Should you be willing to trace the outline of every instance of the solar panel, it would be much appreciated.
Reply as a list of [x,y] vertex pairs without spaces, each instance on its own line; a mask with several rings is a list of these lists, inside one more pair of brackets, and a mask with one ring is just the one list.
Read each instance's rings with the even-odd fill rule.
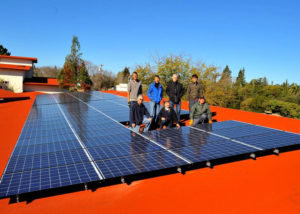
[[257,153],[271,149],[300,144],[300,135],[236,121],[227,121],[190,127],[182,127],[178,129],[155,130],[147,133],[134,133],[119,122],[128,120],[129,113],[126,99],[115,95],[96,92],[89,93],[64,93],[57,95],[38,95],[32,108],[0,181],[0,197],[11,197],[17,195],[97,181],[107,182],[111,179],[122,179],[127,176],[136,176],[140,174],[192,166],[203,163],[211,163],[215,161]]

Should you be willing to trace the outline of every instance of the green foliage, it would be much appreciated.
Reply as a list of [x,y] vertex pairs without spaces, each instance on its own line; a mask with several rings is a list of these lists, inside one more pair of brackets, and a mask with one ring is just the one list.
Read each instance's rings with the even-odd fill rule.
[[10,56],[12,54],[7,50],[9,49],[7,49],[2,45],[0,43],[0,55],[6,55]]
[[300,105],[298,105],[294,103],[287,102],[271,99],[273,100],[268,100],[265,104],[266,111],[267,110],[271,111],[274,113],[278,113],[283,116],[287,117],[296,118],[300,119]]
[[70,86],[75,88],[75,90],[80,88],[86,90],[86,89],[90,89],[92,82],[89,75],[87,68],[86,68],[84,60],[81,59],[82,53],[80,53],[80,44],[77,36],[73,36],[71,49],[71,53],[70,54],[66,56],[64,65],[57,76],[58,81],[60,85],[60,87],[70,87]]
[[120,83],[127,83],[130,75],[130,72],[128,67],[126,67],[122,70],[124,71],[118,72],[117,77],[117,81],[118,85]]
[[247,111],[260,112],[271,111],[287,117],[299,118],[300,116],[299,108],[300,102],[300,86],[294,83],[290,84],[286,81],[280,85],[269,85],[266,77],[251,80],[249,83],[246,81],[244,68],[240,69],[237,78],[233,82],[232,72],[228,66],[225,67],[222,72],[218,72],[218,68],[212,65],[208,66],[204,63],[193,63],[192,58],[187,58],[181,55],[176,56],[172,54],[162,57],[158,57],[154,60],[154,64],[147,63],[143,65],[136,65],[135,70],[139,75],[139,79],[142,79],[144,93],[147,93],[147,86],[153,82],[154,76],[156,74],[160,75],[160,79],[164,89],[165,89],[168,81],[170,81],[174,73],[180,75],[179,81],[181,81],[186,89],[193,74],[197,74],[199,78],[199,83],[201,84],[202,92],[209,104],[223,107],[247,110]]

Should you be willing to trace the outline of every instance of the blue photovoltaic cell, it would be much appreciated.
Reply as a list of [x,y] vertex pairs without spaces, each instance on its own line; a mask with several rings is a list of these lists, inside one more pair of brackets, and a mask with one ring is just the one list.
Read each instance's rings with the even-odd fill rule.
[[250,153],[258,151],[257,149],[244,145],[238,144],[230,140],[227,140],[196,129],[193,129],[189,127],[183,127],[180,129],[169,129],[157,131],[153,131],[151,134],[155,137],[154,139],[162,145],[194,162],[199,162],[211,160],[238,155]]
[[[1,179],[0,186],[0,197],[4,197],[94,181],[120,177],[181,166],[251,153],[267,149],[278,148],[293,145],[300,144],[300,135],[248,124],[236,121],[226,121],[212,124],[198,125],[194,127],[182,127],[178,129],[155,130],[142,135],[132,132],[118,122],[128,121],[129,111],[126,98],[99,92],[91,92],[87,93],[64,93],[53,95],[38,95],[24,126],[21,134]],[[148,103],[144,102],[147,108]]]
[[7,196],[37,191],[66,186],[71,185],[89,182],[99,180],[99,178],[90,163],[80,163],[75,165],[67,165],[56,167],[39,169],[37,170],[26,171],[18,173],[4,174],[1,181],[0,192],[0,196]]

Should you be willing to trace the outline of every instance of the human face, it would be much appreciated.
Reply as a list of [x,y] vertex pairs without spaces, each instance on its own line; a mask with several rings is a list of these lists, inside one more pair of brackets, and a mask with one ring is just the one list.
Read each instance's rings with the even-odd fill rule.
[[140,104],[143,102],[143,98],[141,97],[139,97],[137,101],[139,105]]
[[154,78],[155,83],[159,83],[160,81],[161,80],[157,77]]
[[170,108],[170,102],[165,102],[165,106],[164,104],[165,108]]
[[137,80],[137,76],[138,77],[136,73],[133,73],[132,76],[133,80]]
[[205,99],[199,99],[199,102],[201,105],[205,103]]
[[178,78],[177,75],[173,75],[172,78],[173,82],[176,82]]
[[194,83],[196,83],[198,79],[194,77],[192,79],[193,84]]

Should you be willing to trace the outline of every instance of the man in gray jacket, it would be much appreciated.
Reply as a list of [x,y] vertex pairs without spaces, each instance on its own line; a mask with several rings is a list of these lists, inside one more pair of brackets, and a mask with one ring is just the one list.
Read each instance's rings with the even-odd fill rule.
[[133,72],[132,74],[132,78],[128,83],[128,97],[127,95],[128,100],[129,112],[130,121],[132,121],[131,114],[130,115],[131,109],[134,103],[137,103],[137,100],[138,96],[142,94],[142,86],[141,82],[138,78],[138,76],[137,72]]
[[199,97],[200,99],[201,93],[201,88],[199,83],[198,82],[198,77],[195,73],[193,76],[192,74],[192,83],[189,84],[187,90],[187,99],[189,103],[189,111],[191,111],[193,105],[198,102]]
[[206,122],[208,119],[208,121],[211,125],[212,121],[212,119],[211,112],[209,106],[205,101],[204,95],[199,98],[199,102],[198,102],[195,104],[193,106],[190,112],[190,125],[195,125],[197,124]]

